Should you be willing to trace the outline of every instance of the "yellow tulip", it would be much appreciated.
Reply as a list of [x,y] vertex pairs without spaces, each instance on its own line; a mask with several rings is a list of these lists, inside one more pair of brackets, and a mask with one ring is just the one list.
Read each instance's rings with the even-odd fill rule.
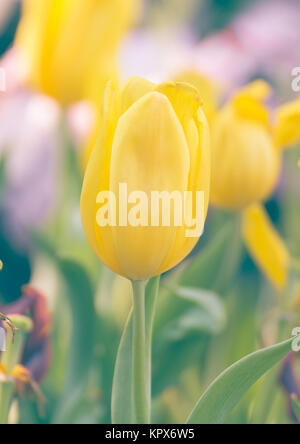
[[99,208],[97,197],[101,191],[113,191],[117,196],[120,183],[127,183],[129,193],[140,189],[149,197],[152,191],[166,191],[193,192],[200,191],[204,193],[203,219],[205,219],[209,200],[210,176],[210,167],[211,159],[208,124],[199,101],[198,92],[191,86],[182,83],[165,83],[158,86],[139,78],[131,78],[122,90],[115,90],[110,83],[105,90],[102,108],[102,126],[95,146],[93,150],[86,169],[81,198],[81,215],[86,236],[93,250],[104,263],[118,274],[134,280],[143,280],[162,273],[172,268],[185,258],[194,247],[199,237],[186,237],[185,226],[131,226],[98,226],[97,215]]
[[218,113],[213,123],[212,134],[213,167],[212,174],[212,204],[221,207],[233,210],[245,208],[253,203],[267,199],[273,191],[279,178],[281,163],[281,150],[274,144],[272,129],[270,124],[268,110],[257,98],[243,92],[235,97]]
[[213,158],[212,181],[212,204],[228,209],[243,209],[252,204],[266,200],[274,191],[278,181],[282,164],[282,154],[285,147],[297,142],[300,138],[300,100],[285,104],[274,112],[273,117],[264,102],[271,93],[271,89],[266,82],[258,80],[238,92],[217,114],[212,125],[212,148]]
[[138,8],[139,0],[25,0],[23,7],[23,12],[16,39],[16,45],[28,63],[28,81],[31,86],[58,99],[64,106],[76,101],[92,97],[97,103],[101,98],[104,87],[108,79],[116,76],[116,51],[120,41],[125,32],[131,24]]

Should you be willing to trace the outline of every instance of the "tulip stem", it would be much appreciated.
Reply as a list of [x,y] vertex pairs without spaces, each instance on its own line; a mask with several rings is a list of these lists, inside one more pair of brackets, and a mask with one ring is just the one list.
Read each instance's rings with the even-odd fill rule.
[[133,309],[133,352],[132,354],[133,364],[132,368],[133,372],[133,399],[136,424],[148,424],[150,421],[150,412],[148,396],[146,353],[146,343],[145,320],[145,281],[133,281],[134,308]]

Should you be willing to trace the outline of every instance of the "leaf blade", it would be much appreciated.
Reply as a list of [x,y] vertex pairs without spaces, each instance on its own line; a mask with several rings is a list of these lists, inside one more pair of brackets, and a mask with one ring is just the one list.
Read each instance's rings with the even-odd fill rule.
[[284,358],[291,350],[291,345],[294,338],[271,347],[258,351],[247,356],[234,364],[223,372],[211,385],[199,400],[187,421],[188,424],[224,424],[227,416],[252,386],[269,370]]
[[65,384],[63,390],[63,394],[57,406],[52,422],[65,424],[73,422],[73,412],[75,411],[87,384],[89,372],[92,364],[94,340],[95,316],[93,293],[93,288],[88,273],[82,265],[70,259],[59,259],[59,265],[62,276],[65,281],[72,319],[72,340],[70,345],[68,361],[68,367],[66,371]]

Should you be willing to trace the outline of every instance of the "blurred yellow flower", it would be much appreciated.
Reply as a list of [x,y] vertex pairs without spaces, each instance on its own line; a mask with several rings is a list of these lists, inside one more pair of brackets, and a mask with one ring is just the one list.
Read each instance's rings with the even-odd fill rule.
[[271,88],[267,83],[261,80],[257,80],[239,91],[232,98],[217,114],[212,125],[212,145],[213,159],[212,182],[212,204],[228,209],[242,209],[256,202],[264,201],[273,193],[278,181],[282,164],[282,153],[286,146],[297,142],[300,138],[300,100],[285,104],[274,112],[273,118],[264,102],[271,93]]
[[22,53],[29,67],[28,80],[30,85],[57,99],[64,105],[83,99],[89,98],[98,103],[101,97],[105,85],[108,79],[117,77],[116,60],[116,52],[119,42],[137,14],[139,0],[25,0],[23,7],[23,12],[16,39],[16,45]]
[[265,200],[273,191],[279,178],[281,163],[281,152],[274,142],[267,109],[257,98],[243,91],[237,95],[222,109],[218,112],[212,127],[212,145],[213,159],[212,182],[212,204],[221,207],[233,210],[242,209],[255,202]]
[[165,83],[158,86],[139,78],[131,78],[121,91],[116,91],[109,83],[105,91],[102,109],[102,126],[95,146],[93,150],[86,169],[81,198],[81,213],[84,230],[90,245],[101,260],[114,271],[121,275],[134,280],[142,280],[163,273],[178,264],[193,249],[199,237],[186,237],[185,226],[119,226],[99,226],[96,221],[99,204],[97,198],[99,192],[109,190],[117,194],[120,183],[127,183],[128,193],[141,189],[148,197],[152,191],[204,192],[204,220],[206,216],[209,199],[211,157],[208,124],[199,101],[197,90],[188,85],[179,83]]

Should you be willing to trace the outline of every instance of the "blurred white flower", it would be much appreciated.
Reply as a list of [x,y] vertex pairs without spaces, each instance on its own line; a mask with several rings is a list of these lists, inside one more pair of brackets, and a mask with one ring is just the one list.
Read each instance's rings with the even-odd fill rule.
[[173,30],[169,28],[165,32],[160,27],[159,29],[141,30],[135,31],[124,41],[120,55],[120,66],[123,79],[126,79],[132,76],[139,76],[147,79],[155,83],[157,83],[168,80],[185,62],[195,41],[195,39],[191,31],[185,28]]
[[0,103],[0,156],[5,158],[5,187],[2,191],[2,199],[1,206],[6,226],[18,242],[26,242],[26,228],[33,228],[38,226],[47,219],[56,202],[57,186],[57,179],[58,144],[56,138],[60,112],[58,107],[53,100],[41,95],[33,95],[27,92],[23,92],[2,99]]

